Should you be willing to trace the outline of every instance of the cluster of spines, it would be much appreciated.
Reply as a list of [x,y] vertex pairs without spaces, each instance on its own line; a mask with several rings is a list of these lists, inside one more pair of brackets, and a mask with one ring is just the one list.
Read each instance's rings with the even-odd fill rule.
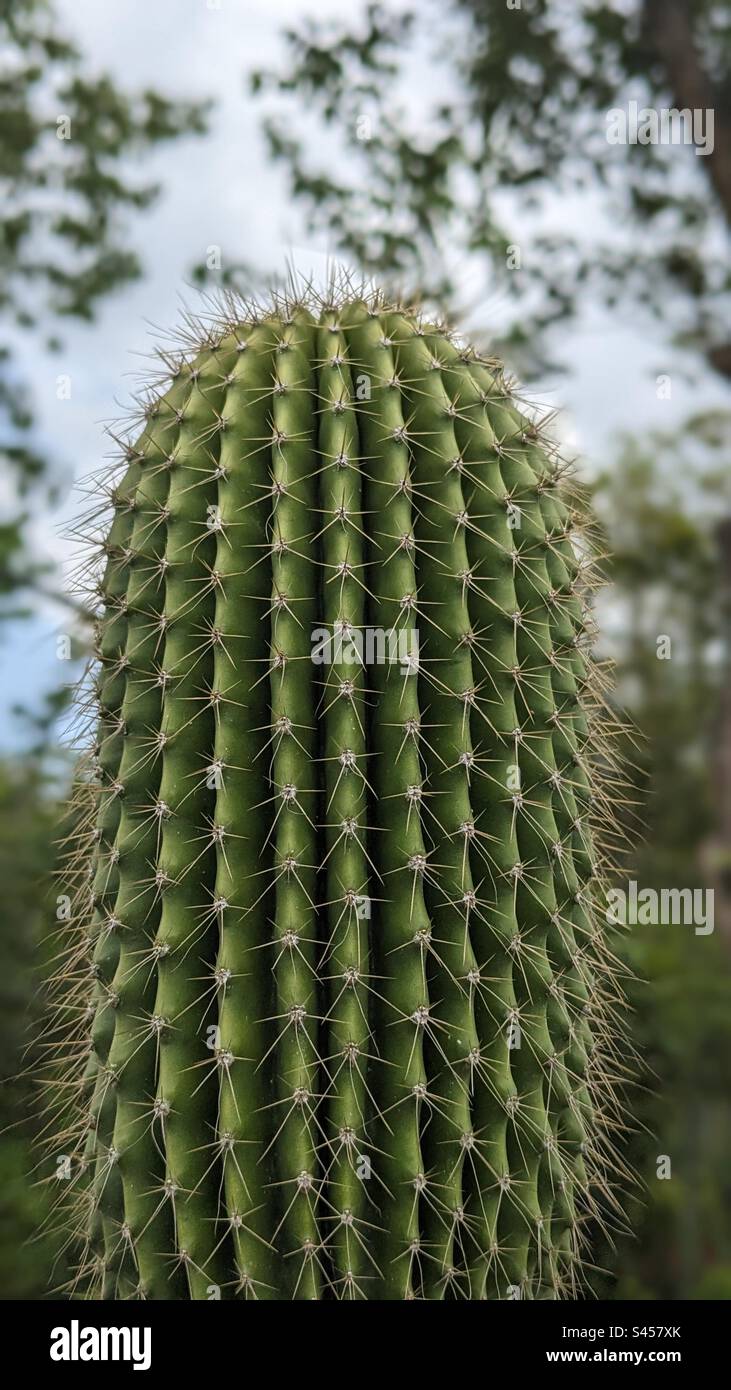
[[[620,1001],[601,927],[601,884],[612,834],[609,798],[594,786],[600,760],[611,770],[599,673],[588,655],[586,534],[556,451],[518,404],[502,372],[443,329],[377,299],[347,294],[321,304],[281,302],[264,311],[232,311],[173,366],[173,385],[148,397],[141,439],[128,448],[121,480],[105,485],[114,509],[102,578],[97,669],[88,704],[100,721],[71,842],[81,875],[60,983],[64,1016],[78,1002],[67,1089],[55,1097],[75,1164],[66,1211],[83,1248],[78,1284],[112,1297],[551,1297],[576,1292],[583,1224],[612,1208],[616,1161],[609,1138],[624,1121],[611,1082],[620,1070],[608,1026]],[[418,670],[408,642],[394,664],[353,665],[337,642],[365,629],[418,632]],[[332,664],[312,663],[312,632],[322,626],[336,637]]]

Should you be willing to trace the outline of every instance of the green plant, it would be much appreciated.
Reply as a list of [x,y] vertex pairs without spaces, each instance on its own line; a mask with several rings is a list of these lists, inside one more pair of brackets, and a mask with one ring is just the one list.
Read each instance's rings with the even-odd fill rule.
[[67,1180],[60,1187],[70,1232],[84,1241],[76,1284],[108,1297],[553,1297],[577,1292],[585,1222],[615,1204],[611,1131],[622,1119],[612,1088],[616,986],[602,924],[601,883],[612,773],[600,722],[601,680],[586,647],[591,558],[580,492],[496,362],[482,359],[441,326],[346,286],[320,302],[279,298],[257,310],[231,300],[206,329],[193,324],[179,354],[163,356],[173,384],[152,390],[118,482],[104,485],[114,516],[105,542],[96,676],[87,707],[99,722],[96,746],[82,775],[63,999],[79,1005],[69,1072],[76,1094],[72,1117],[63,1091]]

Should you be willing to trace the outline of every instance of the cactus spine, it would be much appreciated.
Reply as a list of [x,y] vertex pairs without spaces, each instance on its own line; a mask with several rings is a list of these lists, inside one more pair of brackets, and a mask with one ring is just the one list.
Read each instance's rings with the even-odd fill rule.
[[276,299],[264,309],[230,302],[212,326],[192,328],[180,354],[165,358],[173,381],[147,395],[139,437],[126,451],[121,476],[104,486],[114,514],[103,547],[98,653],[89,707],[98,723],[95,749],[80,779],[74,919],[68,927],[63,1016],[79,1005],[71,1052],[73,1173],[63,1205],[83,1247],[75,1286],[109,1298],[550,1298],[577,1294],[584,1227],[611,1191],[613,973],[601,926],[596,828],[610,797],[598,786],[600,680],[587,649],[585,529],[558,453],[520,405],[501,368],[410,311],[348,287],[322,301]]

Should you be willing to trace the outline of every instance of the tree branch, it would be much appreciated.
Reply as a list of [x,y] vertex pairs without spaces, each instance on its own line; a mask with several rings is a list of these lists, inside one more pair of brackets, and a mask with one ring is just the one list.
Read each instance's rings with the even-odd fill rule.
[[731,225],[731,125],[725,100],[701,65],[695,42],[688,0],[643,0],[643,25],[649,40],[665,67],[677,108],[712,109],[714,113],[714,139],[712,152],[705,156],[711,181],[727,220]]

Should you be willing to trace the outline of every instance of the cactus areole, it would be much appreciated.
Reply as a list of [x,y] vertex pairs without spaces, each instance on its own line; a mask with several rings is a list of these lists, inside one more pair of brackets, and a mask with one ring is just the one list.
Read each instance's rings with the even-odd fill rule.
[[563,462],[496,362],[415,312],[346,285],[321,298],[275,297],[264,307],[227,302],[214,322],[189,326],[180,351],[163,353],[169,375],[147,393],[134,438],[104,489],[113,514],[98,568],[98,647],[88,689],[95,744],[78,777],[78,811],[64,1009],[79,1008],[63,1112],[71,1179],[62,1185],[64,1218],[79,1242],[73,1289],[109,1299],[534,1299],[578,1296],[585,1235],[611,1183],[613,975],[600,910],[603,853],[594,846],[603,805],[599,678],[588,649],[586,522]]

